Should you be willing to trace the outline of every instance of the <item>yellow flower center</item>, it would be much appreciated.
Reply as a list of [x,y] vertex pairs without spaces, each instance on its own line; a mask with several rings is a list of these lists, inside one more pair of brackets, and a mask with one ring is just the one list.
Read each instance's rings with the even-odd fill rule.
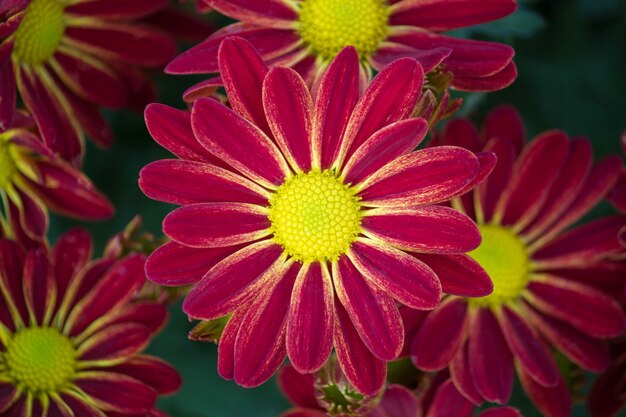
[[301,37],[311,49],[313,53],[327,60],[334,58],[343,48],[350,45],[356,48],[362,61],[375,52],[388,33],[388,19],[389,11],[385,0],[305,0],[301,7],[298,28]]
[[34,394],[57,392],[68,384],[74,377],[76,366],[76,353],[70,340],[54,328],[40,327],[22,329],[9,342],[4,356],[9,378],[18,386],[25,390]]
[[0,134],[0,190],[7,189],[9,185],[12,181],[12,178],[17,169],[14,158],[11,151],[11,145],[8,141],[8,136]]
[[497,307],[518,297],[528,284],[529,278],[529,258],[525,244],[515,233],[505,227],[490,225],[481,225],[480,229],[482,236],[482,242],[480,246],[468,254],[474,259],[485,269],[493,281],[494,287],[493,293],[488,296],[470,300],[473,304],[482,307]]
[[336,177],[333,171],[314,171],[299,174],[288,179],[278,188],[270,200],[269,216],[274,241],[283,247],[288,254],[298,261],[304,262],[325,261],[333,261],[348,250],[351,244],[359,234],[361,217],[359,199],[351,188]]
[[51,57],[55,52],[65,30],[64,11],[64,4],[59,0],[32,0],[27,8],[23,19],[15,34],[14,53],[19,61],[31,65],[39,65]]

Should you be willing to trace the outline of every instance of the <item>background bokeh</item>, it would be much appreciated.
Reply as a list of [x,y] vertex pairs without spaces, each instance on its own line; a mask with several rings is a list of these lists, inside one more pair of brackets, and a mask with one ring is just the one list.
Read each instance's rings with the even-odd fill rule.
[[[498,93],[464,95],[465,105],[460,112],[478,122],[492,106],[502,103],[514,104],[523,114],[529,137],[548,129],[559,128],[574,136],[586,136],[594,142],[596,158],[619,152],[618,137],[626,127],[626,0],[522,0],[516,13],[500,21],[455,32],[456,36],[494,40],[515,46],[519,77],[514,85]],[[183,389],[175,396],[161,400],[161,407],[172,417],[275,417],[289,405],[281,396],[273,380],[257,389],[243,389],[228,381],[223,381],[216,373],[216,345],[187,341],[187,334],[192,326],[177,304],[171,307],[171,316],[168,326],[152,344],[148,351],[173,363],[184,378]],[[103,151],[89,144],[84,170],[117,207],[117,215],[109,222],[88,224],[52,217],[51,240],[70,227],[81,225],[92,231],[99,251],[111,235],[121,230],[138,213],[144,218],[144,228],[160,236],[160,222],[172,207],[148,199],[138,190],[137,179],[140,168],[153,160],[171,157],[151,140],[144,125],[142,115],[128,112],[113,112],[106,114],[114,128],[116,139],[112,148]],[[203,78],[156,75],[161,102],[180,108],[185,107],[180,97],[185,88]],[[523,410],[526,417],[540,416],[517,388],[512,402]],[[578,406],[572,416],[579,417],[586,416],[584,407]],[[211,14],[208,18],[218,26],[226,22]],[[607,206],[602,206],[592,216],[611,209]]]

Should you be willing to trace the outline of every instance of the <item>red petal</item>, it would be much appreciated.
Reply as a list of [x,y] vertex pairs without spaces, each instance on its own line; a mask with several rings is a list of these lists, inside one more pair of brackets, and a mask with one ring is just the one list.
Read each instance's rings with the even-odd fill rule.
[[403,250],[430,253],[451,254],[468,252],[478,247],[481,241],[481,235],[475,223],[467,216],[451,208],[440,206],[427,206],[429,207],[375,209],[367,212],[361,223],[365,235],[375,240],[383,242]]
[[439,304],[441,293],[441,285],[434,272],[426,265],[417,259],[406,253],[383,244],[376,243],[368,238],[354,242],[349,256],[363,275],[377,287],[382,289],[394,298],[407,306],[417,309],[433,309]]
[[452,83],[452,87],[457,90],[475,92],[489,92],[503,89],[511,85],[517,77],[518,73],[517,68],[514,62],[511,62],[500,71],[492,75],[481,77],[464,77],[462,73],[457,73]]
[[495,408],[490,408],[480,413],[477,417],[523,417],[520,411],[515,408],[511,407],[493,407]]
[[172,286],[187,285],[195,283],[201,279],[212,267],[225,258],[241,248],[237,246],[220,248],[192,248],[181,245],[175,242],[167,242],[152,253],[146,262],[146,274],[150,280],[160,285]]
[[248,310],[242,308],[233,314],[228,321],[220,338],[218,345],[218,361],[217,366],[219,375],[226,380],[232,380],[234,377],[234,367],[235,369],[234,356],[235,344],[242,320],[247,311]]
[[297,20],[298,16],[296,7],[291,5],[289,2],[281,0],[211,0],[211,6],[223,14],[234,19],[246,21],[251,21],[260,24],[265,23],[273,27],[291,26],[293,21]]
[[396,159],[377,171],[360,184],[360,195],[363,199],[363,204],[378,206],[412,206],[428,204],[432,204],[450,199],[465,188],[468,183],[479,173],[480,164],[476,156],[472,153],[461,148],[440,146],[416,151]]
[[443,292],[445,293],[467,297],[483,297],[492,293],[493,289],[493,284],[490,277],[480,264],[467,255],[463,254],[459,255],[443,255],[421,254],[413,254],[416,258],[420,260],[430,267],[436,274],[441,283]]
[[109,326],[100,330],[80,345],[78,349],[78,353],[81,361],[113,361],[129,357],[143,350],[147,345],[150,338],[150,334],[146,327],[138,324],[130,323]]
[[300,374],[292,365],[285,365],[278,374],[277,381],[282,392],[289,400],[293,404],[305,408],[314,409],[319,407],[315,394],[314,383],[314,374]]
[[0,60],[0,97],[3,97],[0,101],[0,131],[4,132],[6,130],[11,126],[16,105],[16,82],[12,62],[10,58]]
[[248,246],[236,252],[215,265],[193,289],[186,298],[183,304],[183,309],[190,317],[206,320],[221,317],[233,311],[238,307],[258,296],[258,291],[262,289],[267,279],[271,279],[276,272],[272,265],[276,263],[282,263],[282,248],[270,241],[262,241]]
[[434,399],[425,417],[471,417],[474,406],[458,392],[452,381],[448,380],[438,388]]
[[337,358],[343,372],[350,383],[360,392],[366,395],[373,395],[380,391],[384,385],[387,371],[385,362],[375,357],[362,341],[359,335],[354,327],[348,314],[340,303],[336,299],[335,304],[335,310],[336,316],[335,327],[334,344]]
[[417,48],[406,45],[401,42],[396,43],[394,37],[388,37],[385,41],[381,42],[375,54],[369,58],[369,62],[376,71],[381,71],[385,67],[398,59],[405,58],[411,58],[416,60],[422,67],[425,73],[432,71],[446,59],[452,51],[448,48]]
[[414,338],[411,347],[411,358],[416,367],[423,370],[434,371],[447,367],[464,342],[466,334],[466,324],[467,302],[461,298],[449,297],[441,303],[441,305],[429,314]]
[[500,201],[506,197],[505,192],[510,183],[516,156],[514,144],[510,138],[505,136],[495,136],[485,145],[485,150],[492,152],[497,156],[497,163],[489,176],[480,184],[476,187],[476,191],[482,212],[483,221],[487,222],[492,220]]
[[110,371],[127,375],[153,388],[159,395],[170,394],[178,390],[182,382],[181,378],[176,369],[160,359],[155,357],[144,355],[138,355],[121,364],[114,367],[108,368]]
[[58,299],[62,300],[68,287],[81,269],[87,264],[92,255],[92,241],[89,232],[84,229],[79,228],[75,228],[61,235],[55,244],[53,250],[53,260],[55,281],[57,285]]
[[151,388],[135,379],[122,374],[106,372],[93,372],[88,372],[80,373],[75,381],[76,385],[83,390],[98,407],[126,414],[143,413],[153,408],[156,400],[156,392]]
[[382,398],[374,410],[367,414],[368,417],[416,417],[421,415],[420,405],[417,398],[413,392],[401,385],[396,385],[394,384],[387,387]]
[[495,137],[500,137],[505,138],[512,143],[515,154],[519,154],[524,146],[526,136],[523,121],[518,111],[513,106],[507,105],[500,105],[491,111],[487,116],[483,124],[482,133],[483,140],[487,142]]
[[306,373],[318,370],[327,361],[332,349],[332,338],[334,323],[333,291],[331,278],[325,264],[322,268],[321,263],[313,263],[308,266],[304,265],[300,271],[296,280],[291,298],[287,327],[286,346],[291,363],[298,372]]
[[[293,70],[287,68],[275,67],[269,73],[263,82],[263,104],[273,135],[283,154],[294,170],[308,172],[311,167],[311,134],[312,128],[311,124],[313,105],[312,99],[308,89],[301,77]],[[285,112],[286,107],[291,111]]]
[[69,6],[65,10],[66,13],[103,18],[112,18],[117,19],[122,18],[126,19],[142,17],[153,13],[162,8],[167,4],[167,0],[136,0],[129,2],[126,0],[90,0],[86,1],[81,1]]
[[567,417],[571,415],[571,410],[572,406],[569,391],[562,378],[559,375],[559,383],[554,387],[545,387],[536,383],[524,370],[520,365],[517,369],[518,376],[524,390],[541,413],[547,417]]
[[45,252],[39,250],[37,251],[31,251],[27,254],[24,266],[23,282],[24,296],[31,319],[31,325],[46,326],[51,319],[56,300],[56,287],[52,273],[52,269]]
[[513,358],[496,319],[490,310],[479,308],[472,314],[475,314],[469,328],[469,362],[471,374],[477,389],[484,398],[490,402],[507,403],[511,395],[514,378]]
[[469,343],[465,343],[457,352],[457,353],[449,365],[449,371],[451,375],[451,378],[459,392],[475,405],[477,406],[483,403],[482,395],[478,392],[473,378],[470,369],[468,347]]
[[401,351],[404,338],[404,331],[399,313],[393,299],[378,289],[370,285],[350,261],[348,257],[342,256],[337,263],[333,263],[333,274],[335,290],[338,298],[350,317],[355,328],[370,351],[378,358],[388,361],[395,359]]

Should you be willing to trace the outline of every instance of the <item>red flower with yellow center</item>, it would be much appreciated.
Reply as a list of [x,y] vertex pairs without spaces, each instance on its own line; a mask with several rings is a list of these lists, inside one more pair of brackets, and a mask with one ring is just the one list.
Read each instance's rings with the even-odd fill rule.
[[515,11],[515,0],[435,0],[427,1],[401,0],[204,0],[214,9],[239,21],[220,30],[201,43],[181,55],[168,65],[166,71],[173,74],[212,73],[218,72],[218,50],[220,43],[225,37],[235,35],[247,39],[259,50],[265,60],[273,65],[282,65],[294,68],[308,84],[316,84],[329,62],[347,45],[356,48],[366,76],[370,78],[373,70],[379,71],[386,65],[398,58],[411,57],[418,60],[426,72],[436,69],[452,74],[452,88],[473,91],[486,91],[502,89],[512,83],[516,76],[516,69],[512,60],[514,52],[511,47],[497,43],[462,39],[446,36],[441,32],[498,19]]
[[6,128],[11,121],[16,99],[16,88],[26,106],[33,115],[48,147],[72,162],[78,163],[82,155],[83,132],[100,145],[108,145],[112,139],[110,129],[98,110],[100,106],[118,108],[127,104],[131,95],[144,88],[148,82],[139,68],[160,66],[170,59],[176,48],[172,40],[151,27],[135,22],[167,5],[167,0],[118,1],[104,0],[82,0],[69,2],[64,0],[6,0],[0,4],[0,87],[0,128]]
[[566,417],[570,415],[571,400],[548,347],[553,347],[584,369],[598,372],[608,365],[609,357],[605,339],[623,334],[625,322],[619,303],[593,286],[605,281],[613,282],[626,271],[623,257],[625,250],[617,239],[618,230],[626,224],[624,216],[604,217],[573,228],[569,228],[599,202],[615,184],[621,165],[618,157],[611,157],[593,164],[590,143],[584,139],[570,139],[561,131],[547,131],[525,145],[523,127],[518,114],[510,107],[501,107],[488,115],[481,137],[470,122],[458,119],[449,124],[438,144],[461,145],[473,151],[488,150],[497,154],[498,162],[491,176],[472,192],[453,200],[453,205],[475,219],[483,236],[482,244],[470,254],[489,274],[494,284],[494,293],[483,298],[473,299],[448,296],[437,309],[429,313],[413,340],[410,352],[417,367],[427,370],[438,370],[449,365],[453,382],[463,394],[477,404],[483,401],[506,403],[510,397],[516,369],[523,387],[540,410],[548,417]]
[[35,241],[41,242],[46,235],[48,224],[48,208],[58,213],[72,217],[94,220],[102,220],[112,216],[114,209],[107,199],[100,193],[86,176],[46,148],[39,137],[33,133],[32,119],[19,111],[15,116],[12,127],[5,131],[0,130],[0,194],[5,208],[0,216],[0,236],[9,237],[24,243]]
[[385,380],[385,361],[395,358],[402,348],[404,333],[396,301],[424,310],[436,307],[443,289],[470,295],[487,295],[492,287],[487,277],[470,269],[462,280],[442,282],[418,254],[425,253],[436,262],[457,264],[465,259],[461,254],[479,246],[479,232],[467,216],[435,204],[465,191],[488,173],[494,162],[493,154],[476,155],[459,147],[443,147],[412,152],[429,130],[424,119],[408,119],[422,90],[423,70],[415,60],[407,58],[396,61],[381,72],[361,94],[358,57],[353,47],[344,49],[327,69],[314,100],[302,78],[293,70],[283,67],[267,68],[254,48],[242,38],[229,38],[220,47],[220,67],[232,109],[213,99],[197,99],[190,114],[160,105],[151,105],[146,112],[146,123],[154,139],[180,158],[148,164],[141,172],[140,185],[146,196],[183,206],[166,216],[162,228],[171,241],[151,254],[146,269],[149,279],[164,285],[194,285],[182,307],[189,316],[207,321],[232,313],[219,344],[219,373],[247,387],[266,382],[288,355],[295,368],[307,373],[320,369],[335,347],[340,365],[352,383],[365,394],[378,391]]
[[42,249],[23,253],[14,242],[0,239],[0,414],[7,416],[41,417],[46,416],[161,416],[154,408],[157,396],[178,390],[180,378],[173,368],[159,359],[141,353],[155,332],[164,324],[167,312],[164,305],[154,302],[130,300],[145,282],[144,269],[145,256],[134,253],[123,259],[109,258],[90,260],[92,249],[91,238],[86,231],[76,229],[63,235],[49,254]]

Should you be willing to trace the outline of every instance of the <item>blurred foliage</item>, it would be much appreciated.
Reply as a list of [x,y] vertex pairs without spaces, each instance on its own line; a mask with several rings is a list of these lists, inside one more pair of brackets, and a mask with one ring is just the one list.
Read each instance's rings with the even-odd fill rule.
[[[519,78],[513,86],[498,93],[465,95],[464,115],[480,120],[488,110],[500,103],[514,104],[523,114],[529,136],[550,128],[560,128],[574,136],[583,135],[593,140],[597,157],[619,152],[618,136],[626,126],[626,0],[540,0],[522,1],[516,13],[500,21],[457,32],[457,36],[467,36],[509,43],[515,47]],[[178,395],[162,400],[161,407],[173,417],[275,417],[288,406],[273,381],[257,389],[244,389],[216,375],[216,344],[187,341],[187,334],[193,326],[182,313],[179,304],[172,306],[170,323],[165,330],[152,344],[148,351],[173,363],[183,375],[184,385]],[[99,150],[89,144],[84,169],[117,208],[117,216],[108,222],[88,224],[52,217],[51,242],[64,230],[77,225],[83,225],[93,232],[99,251],[110,236],[119,231],[137,214],[144,216],[144,228],[160,236],[160,222],[172,207],[148,199],[138,190],[137,181],[140,168],[154,160],[171,157],[150,139],[140,114],[113,111],[107,115],[115,130],[116,142],[109,150]],[[161,95],[160,101],[179,108],[185,107],[180,97],[185,88],[203,77],[176,77],[155,74]],[[528,403],[520,389],[516,389],[512,403],[523,408],[526,417],[540,416]],[[584,407],[578,407],[573,416],[585,416]]]

